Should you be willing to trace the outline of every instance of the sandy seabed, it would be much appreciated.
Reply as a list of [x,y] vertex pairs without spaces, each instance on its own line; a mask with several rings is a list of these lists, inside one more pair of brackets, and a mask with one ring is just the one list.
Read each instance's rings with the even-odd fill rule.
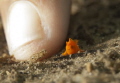
[[[79,53],[68,56],[61,57],[60,55],[64,50],[64,46],[63,48],[59,53],[49,59],[46,60],[42,62],[32,63],[26,62],[22,62],[12,63],[10,60],[6,59],[0,59],[0,83],[120,83],[120,0],[72,0],[72,8],[70,24],[69,31],[67,39],[68,41],[68,38],[77,39],[79,40],[79,46],[86,51],[83,53]],[[4,35],[1,20],[0,23],[0,54],[1,56],[6,55],[8,55],[8,52],[6,42]]]

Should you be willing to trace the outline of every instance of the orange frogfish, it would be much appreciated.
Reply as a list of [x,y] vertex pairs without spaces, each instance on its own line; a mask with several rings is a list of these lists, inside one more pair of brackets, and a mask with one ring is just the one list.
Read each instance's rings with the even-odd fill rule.
[[72,40],[70,37],[68,42],[66,42],[66,49],[64,53],[62,53],[62,56],[65,56],[73,54],[78,53],[78,51],[83,52],[85,52],[79,48],[78,44],[78,40]]

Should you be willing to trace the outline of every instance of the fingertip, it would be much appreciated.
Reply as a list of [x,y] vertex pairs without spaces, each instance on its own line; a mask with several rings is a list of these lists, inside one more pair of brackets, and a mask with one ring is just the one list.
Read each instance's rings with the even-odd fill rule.
[[[9,49],[10,54],[15,56],[14,57],[18,60],[28,60],[33,54],[38,53],[42,50],[44,49],[48,52],[47,53],[44,57],[45,58],[49,57],[57,53],[61,48],[64,42],[67,35],[68,27],[69,23],[70,11],[70,0],[65,0],[67,1],[61,0],[59,1],[53,0],[52,4],[51,1],[47,1],[41,5],[35,4],[29,1],[17,1],[11,5],[9,9],[9,13],[6,19],[7,20],[5,24],[5,31],[7,42]],[[42,1],[44,2],[44,0],[40,0]],[[3,18],[4,20],[4,17]]]

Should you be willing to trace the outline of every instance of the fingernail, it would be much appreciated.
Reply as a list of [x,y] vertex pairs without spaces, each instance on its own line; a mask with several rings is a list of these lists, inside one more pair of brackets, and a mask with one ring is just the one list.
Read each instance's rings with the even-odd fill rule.
[[[8,19],[7,24],[6,35],[7,33],[7,39],[9,51],[11,55],[14,55],[15,51],[17,51],[17,49],[21,49],[21,46],[26,45],[28,43],[34,41],[32,40],[41,39],[44,37],[44,32],[42,26],[41,28],[41,23],[39,15],[35,7],[32,3],[25,1],[17,1],[19,2],[15,2],[10,6]],[[21,59],[21,56],[17,57],[19,56],[16,56],[18,54],[15,54],[15,57],[18,59]],[[27,48],[21,51],[23,51],[23,54],[26,49],[27,51]],[[26,56],[22,57],[25,58],[26,58]],[[22,55],[22,52],[21,53]]]
[[[9,14],[7,18],[7,25],[5,30],[7,42],[9,50],[10,55],[14,55],[14,57],[18,60],[27,60],[34,54],[39,52],[44,49],[46,50],[48,54],[45,56],[50,56],[56,53],[60,48],[63,44],[64,41],[67,34],[69,16],[69,12],[64,13],[60,15],[59,12],[65,9],[63,8],[59,8],[57,11],[56,7],[54,11],[47,10],[49,9],[49,6],[52,8],[51,4],[50,6],[49,4],[48,7],[46,7],[48,2],[46,2],[44,7],[42,8],[40,8],[34,4],[28,1],[15,1],[9,8]],[[59,16],[55,14],[58,14],[61,16],[57,17],[55,16]],[[69,7],[68,6],[66,10],[68,11]],[[55,6],[54,7],[55,7],[57,2],[55,2]],[[60,3],[62,4],[64,1]],[[41,1],[44,2],[44,0]],[[63,20],[65,19],[66,21]]]

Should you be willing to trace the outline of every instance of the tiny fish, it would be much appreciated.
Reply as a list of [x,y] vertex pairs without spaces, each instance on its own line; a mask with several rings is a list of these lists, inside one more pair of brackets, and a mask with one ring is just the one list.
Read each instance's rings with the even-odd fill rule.
[[65,56],[77,53],[79,52],[77,51],[84,52],[84,50],[81,50],[78,45],[78,40],[72,40],[70,37],[68,42],[66,42],[66,49],[64,53],[62,53],[62,56]]

